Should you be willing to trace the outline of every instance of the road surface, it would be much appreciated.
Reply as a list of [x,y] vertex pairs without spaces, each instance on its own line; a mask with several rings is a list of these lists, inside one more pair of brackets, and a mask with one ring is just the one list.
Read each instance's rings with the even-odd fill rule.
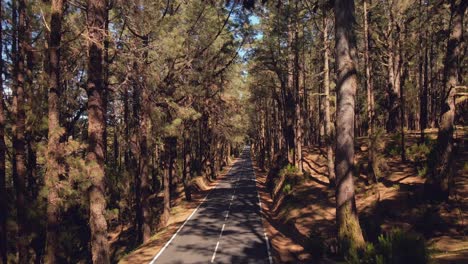
[[249,147],[245,147],[240,159],[235,163],[226,177],[219,182],[215,189],[211,191],[202,203],[153,259],[151,263],[163,264],[168,263],[172,264],[231,263],[271,263],[268,240],[263,228],[259,197],[257,192],[255,178],[251,161]]

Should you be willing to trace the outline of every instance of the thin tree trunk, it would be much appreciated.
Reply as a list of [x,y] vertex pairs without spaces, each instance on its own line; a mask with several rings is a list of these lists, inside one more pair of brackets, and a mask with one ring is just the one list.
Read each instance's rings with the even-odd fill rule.
[[103,79],[104,78],[103,67],[103,53],[106,15],[107,11],[106,0],[88,0],[87,13],[88,13],[87,22],[89,38],[88,79],[87,85],[88,103],[88,141],[89,147],[87,157],[87,164],[88,176],[91,183],[89,190],[90,211],[91,249],[93,263],[109,263],[109,245],[107,237],[107,223],[105,217],[106,202],[105,195],[105,153],[104,134],[106,127],[104,93],[105,95]]
[[400,127],[400,134],[401,132],[400,138],[401,142],[400,143],[401,147],[401,151],[400,156],[402,162],[406,162],[406,152],[405,133],[404,131],[405,127],[405,122],[404,124],[405,118],[405,106],[404,91],[404,87],[405,86],[401,85],[400,90],[401,91],[400,94],[401,94],[400,99],[400,120],[401,118]]
[[46,187],[48,191],[47,200],[47,219],[46,248],[45,263],[56,263],[57,261],[59,234],[59,207],[58,186],[59,176],[61,171],[60,160],[62,154],[60,142],[60,138],[64,129],[60,126],[59,107],[61,89],[60,84],[60,60],[61,28],[64,0],[52,0],[49,43],[48,56],[48,112],[48,144],[45,179]]
[[336,42],[335,46],[337,77],[337,116],[336,143],[337,141],[335,162],[337,186],[336,187],[336,212],[338,232],[338,237],[342,250],[351,249],[359,249],[364,247],[365,243],[359,223],[355,199],[353,175],[354,157],[354,122],[355,96],[357,88],[356,53],[354,27],[355,23],[354,10],[354,2],[345,0],[335,0],[335,30]]
[[25,93],[24,89],[25,83],[25,61],[27,45],[26,40],[26,0],[18,0],[18,21],[17,34],[19,47],[15,63],[16,65],[16,83],[13,98],[13,116],[15,121],[13,127],[13,144],[15,164],[15,172],[14,170],[15,179],[18,231],[18,236],[17,245],[18,249],[19,263],[28,263],[28,240],[26,228],[28,224],[27,220],[26,194],[26,188],[25,184],[27,171],[26,171],[25,148],[25,122],[26,118],[24,106],[25,106]]
[[187,201],[191,201],[192,200],[191,196],[190,175],[191,168],[190,167],[191,162],[190,155],[191,148],[190,147],[190,141],[189,137],[185,134],[184,135],[183,159],[183,180],[182,178],[185,196]]
[[331,187],[335,186],[336,181],[334,161],[333,145],[332,134],[332,127],[330,105],[330,71],[329,67],[330,45],[328,33],[330,21],[329,20],[325,10],[324,11],[323,24],[324,50],[324,79],[323,81],[325,97],[325,117],[324,115],[325,123],[325,137],[327,158],[327,162],[329,179],[329,183]]
[[[423,36],[423,22],[421,21],[419,27],[419,64],[418,70],[419,78],[420,104],[419,126],[420,128],[420,142],[424,144],[425,138],[425,131],[423,131],[427,128],[428,114],[428,77],[428,43],[427,39],[428,37],[428,33],[424,31],[424,39]],[[426,19],[423,15],[422,8],[423,2],[424,1],[420,0],[419,7],[420,10],[419,13],[420,20]]]
[[[0,211],[2,212],[0,216],[0,256],[3,263],[6,264],[7,262],[7,226],[8,210],[6,190],[6,169],[5,165],[6,157],[5,130],[5,111],[4,107],[3,74],[4,67],[3,54],[3,27],[0,23]],[[0,1],[0,16],[3,21],[3,1]]]
[[171,156],[170,158],[171,153],[170,148],[171,148],[170,144],[171,144],[169,139],[166,139],[165,142],[163,158],[163,180],[164,192],[163,211],[160,222],[161,227],[166,227],[168,223],[170,216],[171,205],[170,202],[171,197],[170,186],[171,185],[170,180],[170,172],[171,160],[170,162]]
[[[299,53],[299,37],[297,21],[295,21],[294,24],[294,72],[293,70],[294,77],[295,99],[295,152],[295,165],[300,173],[304,172],[303,171],[302,150],[302,126],[301,105],[300,82],[299,83],[300,76]],[[297,2],[295,2],[296,8],[297,10]]]
[[295,164],[296,157],[295,152],[295,114],[294,82],[294,27],[293,29],[291,14],[288,19],[288,52],[287,75],[287,82],[285,94],[285,103],[284,107],[285,113],[285,136],[288,159],[290,164]]
[[429,174],[425,186],[425,191],[430,199],[443,200],[449,199],[451,180],[453,176],[453,166],[454,138],[455,100],[456,87],[458,80],[459,61],[462,53],[463,41],[463,20],[468,2],[461,0],[460,1],[452,0],[450,2],[451,7],[450,34],[447,46],[444,70],[444,89],[445,91],[442,106],[442,113],[436,146],[432,154],[432,160],[429,164]]
[[[405,131],[404,133],[405,123],[405,108],[404,85],[408,74],[407,63],[403,61],[402,50],[401,43],[405,41],[404,38],[405,34],[399,34],[400,38],[397,41],[397,48],[399,56],[398,57],[399,61],[398,62],[399,67],[397,68],[399,79],[400,77],[399,83],[400,105],[399,109],[400,109],[400,134],[401,154],[400,152],[402,162],[406,162]],[[404,24],[401,28],[405,28]]]
[[368,128],[369,147],[368,150],[368,178],[371,179],[375,183],[377,182],[377,178],[375,172],[375,151],[374,125],[374,95],[372,77],[371,73],[372,71],[372,67],[369,56],[370,56],[369,43],[370,45],[369,24],[369,14],[367,6],[367,0],[364,0],[363,4],[364,20],[364,36],[365,50],[364,54],[365,64],[366,84],[367,96],[367,106]]
[[387,31],[388,37],[388,59],[387,63],[388,75],[388,85],[387,89],[388,97],[388,118],[386,126],[388,132],[397,132],[398,128],[399,117],[399,113],[400,83],[399,66],[399,50],[395,46],[395,42],[399,41],[399,35],[394,33],[396,27],[393,15],[391,10],[393,6],[388,7],[388,27]]
[[[139,172],[140,174],[140,179],[141,199],[140,204],[142,221],[141,226],[140,241],[144,243],[149,240],[151,233],[151,220],[149,198],[150,194],[149,171],[149,163],[148,140],[148,132],[150,125],[150,100],[146,85],[146,78],[143,78],[144,82],[142,87],[141,96],[142,105],[140,128],[139,126],[140,134],[140,158],[139,162],[140,168]],[[144,54],[144,63],[142,73],[146,67],[148,53],[147,50]],[[145,48],[147,48],[148,42],[148,35],[143,40]]]

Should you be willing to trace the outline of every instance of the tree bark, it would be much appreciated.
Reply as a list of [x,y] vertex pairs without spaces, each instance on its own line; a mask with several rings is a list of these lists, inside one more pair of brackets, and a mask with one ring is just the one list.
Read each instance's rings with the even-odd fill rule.
[[171,159],[170,154],[171,156],[171,140],[167,138],[165,140],[164,153],[162,158],[163,168],[163,180],[164,192],[163,209],[163,213],[161,217],[160,223],[161,227],[166,227],[168,223],[170,217],[171,203],[170,205],[171,195],[170,188],[171,184],[170,173]]
[[182,178],[185,196],[187,201],[192,201],[190,179],[191,166],[190,168],[191,160],[191,154],[190,156],[191,148],[191,143],[189,138],[188,135],[184,134],[184,138],[183,155],[183,180]]
[[393,7],[391,4],[388,8],[388,27],[387,31],[388,37],[388,59],[387,63],[388,75],[388,85],[387,89],[388,103],[388,118],[386,126],[388,132],[397,132],[400,120],[399,119],[399,110],[400,88],[400,55],[398,47],[399,36],[396,23],[394,20],[394,15],[391,10]]
[[449,198],[453,168],[454,138],[455,100],[456,86],[458,82],[459,61],[462,53],[463,41],[463,20],[468,2],[461,0],[460,1],[452,0],[450,2],[451,10],[450,29],[450,34],[447,46],[444,68],[444,96],[442,104],[442,113],[437,141],[436,145],[429,163],[429,174],[425,184],[425,191],[428,197],[437,200],[445,200]]
[[47,158],[45,178],[46,186],[48,191],[47,200],[46,254],[45,257],[45,263],[56,263],[57,259],[59,235],[59,208],[58,183],[61,170],[60,159],[62,155],[60,139],[64,129],[60,126],[59,106],[61,90],[60,77],[60,54],[62,19],[64,0],[52,0],[51,7],[51,14],[48,57],[48,66],[47,70],[48,76],[48,133]]
[[16,192],[17,219],[18,225],[18,238],[17,242],[18,252],[18,259],[19,263],[28,263],[28,240],[26,228],[28,224],[27,220],[26,193],[26,186],[25,184],[27,171],[26,171],[25,148],[25,123],[26,117],[24,105],[25,105],[25,60],[27,48],[26,37],[26,0],[19,0],[17,10],[18,14],[17,35],[19,47],[15,62],[16,73],[15,77],[16,81],[13,97],[13,116],[14,120],[13,129],[13,138],[14,160],[15,164],[14,169],[14,176]]
[[[400,140],[401,150],[400,154],[402,162],[406,162],[406,158],[405,135],[404,131],[405,125],[405,106],[404,87],[406,79],[408,74],[407,63],[403,61],[403,55],[402,57],[403,52],[402,50],[401,43],[405,41],[403,33],[398,40],[397,45],[398,54],[399,54],[398,58],[399,60],[398,65],[401,65],[397,68],[399,79],[400,77],[399,86],[399,91],[400,97],[399,95],[400,103],[399,101],[400,107],[399,106],[400,114]],[[405,28],[405,25],[402,26]]]
[[[427,128],[428,114],[428,67],[428,43],[427,39],[428,37],[428,33],[423,31],[424,24],[421,20],[419,27],[419,64],[419,76],[420,106],[419,124],[420,132],[420,142],[424,144],[425,138],[425,131],[423,131]],[[424,1],[420,0],[419,7],[419,14],[420,20],[426,19],[423,15],[422,8],[423,2]],[[422,36],[424,32],[424,37]]]
[[[302,150],[302,127],[301,104],[301,98],[299,77],[300,77],[299,52],[299,37],[297,21],[294,21],[294,70],[293,72],[294,76],[295,104],[295,143],[294,141],[295,149],[295,165],[300,173],[304,172],[303,171]],[[297,2],[295,2],[296,6],[295,8],[297,11]]]
[[330,72],[329,65],[330,49],[330,45],[328,33],[330,21],[329,20],[325,10],[324,11],[323,24],[324,50],[324,77],[323,81],[325,97],[325,104],[324,102],[325,113],[324,117],[325,121],[325,137],[327,158],[327,162],[329,183],[331,187],[334,187],[336,182],[335,170],[334,161],[333,144],[332,135],[332,127],[330,107]]
[[[8,210],[6,188],[6,169],[5,165],[6,157],[5,130],[5,120],[6,122],[4,105],[3,76],[4,65],[3,56],[3,27],[0,23],[0,211],[2,212],[0,216],[0,256],[3,263],[6,264],[7,262],[7,226]],[[4,2],[0,1],[0,16],[3,21],[3,3]]]
[[91,185],[89,189],[90,213],[89,219],[91,234],[91,250],[93,263],[109,263],[109,245],[107,237],[107,223],[105,217],[106,202],[105,195],[105,152],[104,135],[106,127],[105,112],[106,112],[104,98],[105,93],[103,80],[104,76],[103,69],[103,52],[105,33],[105,26],[107,9],[106,0],[88,0],[87,13],[87,22],[89,38],[88,63],[88,80],[87,84],[88,104],[88,137],[87,172]]
[[372,71],[372,66],[370,60],[370,52],[369,47],[370,43],[369,26],[369,13],[367,5],[369,1],[365,0],[363,2],[364,24],[364,39],[365,49],[364,53],[365,67],[366,82],[367,100],[367,107],[368,129],[368,142],[369,146],[368,151],[368,179],[370,179],[375,183],[377,182],[377,178],[375,172],[375,163],[374,165],[375,157],[374,155],[375,151],[374,125],[374,95],[372,77],[371,73]]
[[[144,243],[149,240],[151,233],[151,219],[149,199],[150,193],[149,170],[148,134],[150,126],[150,100],[146,84],[146,78],[143,76],[143,81],[141,94],[142,110],[139,131],[140,129],[140,158],[139,162],[140,168],[139,172],[140,174],[140,179],[141,199],[140,203],[142,222],[140,223],[141,227],[139,229],[140,241]],[[144,76],[148,54],[145,50],[144,59],[144,64],[142,70]],[[143,40],[145,49],[147,48],[148,42],[148,35]]]
[[350,249],[362,249],[365,244],[358,218],[355,200],[353,175],[354,157],[354,122],[355,96],[357,87],[356,54],[356,49],[354,29],[355,22],[354,11],[354,2],[345,0],[335,0],[335,34],[336,40],[335,49],[337,76],[337,114],[336,143],[337,141],[335,164],[337,185],[336,186],[336,212],[338,232],[338,240],[343,250]]
[[288,52],[287,75],[287,85],[283,88],[287,89],[284,92],[284,104],[285,118],[284,137],[285,137],[288,160],[290,164],[295,164],[296,157],[295,152],[295,108],[294,85],[294,28],[291,14],[288,19]]

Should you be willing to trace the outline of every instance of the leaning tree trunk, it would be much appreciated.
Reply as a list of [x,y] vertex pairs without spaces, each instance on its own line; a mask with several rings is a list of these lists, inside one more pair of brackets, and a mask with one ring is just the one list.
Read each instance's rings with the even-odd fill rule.
[[336,153],[335,163],[336,177],[336,212],[338,232],[338,238],[343,251],[363,248],[365,244],[358,218],[355,200],[353,176],[354,156],[354,121],[355,97],[357,86],[357,76],[355,60],[356,54],[354,27],[355,23],[354,10],[354,1],[340,0],[335,0],[335,36],[336,40],[335,49],[337,76],[337,90]]
[[448,41],[444,69],[444,82],[445,96],[442,105],[442,113],[437,141],[434,151],[432,153],[432,158],[429,164],[429,174],[425,185],[425,192],[429,198],[439,200],[444,200],[448,199],[450,188],[450,183],[453,171],[452,161],[453,161],[454,138],[455,100],[456,87],[458,80],[458,64],[462,53],[463,41],[463,18],[468,2],[463,0],[458,1],[454,0],[450,2],[451,8],[450,31],[450,36]]
[[64,0],[52,0],[49,43],[48,56],[48,67],[47,71],[48,75],[48,138],[45,181],[48,192],[47,199],[46,255],[45,256],[45,263],[56,263],[57,259],[59,234],[59,200],[57,187],[61,170],[60,161],[62,151],[61,150],[60,138],[64,129],[60,126],[59,119],[60,83],[60,60],[61,28]]
[[327,16],[326,11],[324,11],[323,25],[324,49],[324,81],[325,104],[324,102],[325,113],[324,117],[325,121],[325,139],[326,145],[328,173],[329,177],[329,183],[331,187],[335,186],[336,182],[335,170],[333,152],[332,127],[330,108],[330,72],[329,65],[330,47],[328,37],[329,24],[329,20]]
[[105,153],[104,134],[106,127],[104,94],[105,96],[103,79],[104,75],[103,70],[103,52],[105,33],[105,25],[107,9],[106,0],[88,0],[87,13],[88,13],[87,22],[89,38],[88,78],[87,86],[88,102],[88,136],[87,171],[91,186],[89,187],[90,215],[89,221],[91,233],[91,250],[93,263],[109,263],[109,245],[107,237],[107,223],[105,217],[106,202],[105,195]]

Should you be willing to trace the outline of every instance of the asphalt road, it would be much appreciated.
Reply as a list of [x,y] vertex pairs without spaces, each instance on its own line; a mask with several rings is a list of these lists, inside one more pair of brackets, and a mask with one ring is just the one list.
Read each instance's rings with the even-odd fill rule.
[[271,263],[268,240],[263,228],[259,201],[249,149],[245,147],[240,159],[234,164],[227,176],[218,183],[216,189],[212,190],[201,204],[153,259],[151,264],[156,263],[186,264],[193,263],[253,263],[257,264],[266,263]]

